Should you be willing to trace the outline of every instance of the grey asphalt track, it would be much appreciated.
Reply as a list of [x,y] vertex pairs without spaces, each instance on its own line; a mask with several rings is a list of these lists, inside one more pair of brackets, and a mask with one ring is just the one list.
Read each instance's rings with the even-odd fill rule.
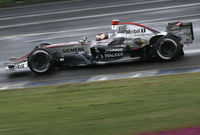
[[[200,50],[200,1],[196,0],[175,0],[177,1],[169,0],[110,0],[76,0],[72,1],[42,4],[10,8],[1,8],[0,11],[0,84],[29,81],[31,82],[48,80],[50,83],[52,79],[72,78],[76,78],[84,76],[89,76],[130,72],[163,69],[171,69],[181,67],[200,67],[200,51],[195,53],[190,50]],[[38,44],[45,41],[53,43],[76,41],[80,39],[80,37],[87,36],[91,40],[95,38],[96,33],[101,32],[110,32],[111,19],[118,19],[122,22],[138,22],[158,30],[164,31],[168,22],[177,21],[189,21],[193,22],[194,28],[195,39],[193,44],[189,46],[185,46],[184,50],[187,52],[184,57],[172,62],[162,62],[158,61],[150,62],[141,62],[95,66],[72,68],[58,69],[51,73],[44,75],[37,75],[28,70],[9,72],[4,71],[3,67],[3,63],[9,59],[9,57],[19,57],[33,49]]]

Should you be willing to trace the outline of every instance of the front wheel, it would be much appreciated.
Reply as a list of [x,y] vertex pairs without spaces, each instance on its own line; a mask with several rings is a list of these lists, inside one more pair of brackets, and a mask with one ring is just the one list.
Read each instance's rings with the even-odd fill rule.
[[37,49],[32,52],[31,53],[28,58],[28,65],[31,71],[32,71],[38,74],[42,74],[46,73],[52,69],[53,68],[54,60],[53,62],[53,57],[51,53],[45,49],[41,48],[39,48]]
[[168,36],[164,36],[158,39],[155,46],[156,52],[159,57],[160,58],[165,61],[169,61],[173,60],[179,56],[181,52],[181,48],[182,49],[180,41],[176,38],[172,36],[166,35]]

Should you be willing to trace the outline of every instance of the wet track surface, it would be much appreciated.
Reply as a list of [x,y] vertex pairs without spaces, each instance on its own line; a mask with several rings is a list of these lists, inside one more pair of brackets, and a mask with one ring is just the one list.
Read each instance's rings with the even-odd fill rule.
[[[118,0],[105,0],[101,1],[93,0],[85,0],[79,1],[62,2],[30,6],[0,9],[0,65],[0,84],[30,81],[31,82],[45,81],[46,80],[50,82],[54,79],[60,80],[63,78],[79,78],[79,77],[119,73],[152,70],[157,70],[178,68],[185,67],[200,67],[200,11],[200,2],[197,0],[177,0],[176,2],[171,0],[153,0],[149,1],[141,0],[126,0],[122,1]],[[63,42],[76,41],[80,39],[80,37],[87,36],[91,40],[95,38],[96,33],[101,32],[109,32],[110,28],[111,20],[116,18],[123,22],[138,22],[157,30],[164,31],[168,22],[175,21],[192,21],[193,23],[195,39],[193,44],[184,48],[186,52],[185,56],[173,62],[162,62],[158,61],[148,62],[141,62],[117,64],[98,66],[80,67],[74,68],[58,69],[53,72],[46,75],[37,75],[28,70],[12,72],[6,72],[3,68],[3,63],[11,57],[19,57],[33,49],[38,44],[45,41],[53,43],[59,43]],[[197,50],[195,53],[190,50]]]

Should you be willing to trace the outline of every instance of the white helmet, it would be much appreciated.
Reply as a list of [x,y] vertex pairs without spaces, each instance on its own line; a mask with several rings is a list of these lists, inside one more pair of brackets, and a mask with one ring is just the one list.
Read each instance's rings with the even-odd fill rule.
[[96,37],[97,42],[98,41],[108,39],[108,35],[104,33],[100,32],[102,33],[98,33]]

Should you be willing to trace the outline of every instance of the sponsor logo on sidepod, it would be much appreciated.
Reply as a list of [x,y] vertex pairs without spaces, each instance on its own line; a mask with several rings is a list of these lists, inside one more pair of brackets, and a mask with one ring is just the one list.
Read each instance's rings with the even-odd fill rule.
[[82,47],[80,48],[69,48],[63,49],[63,53],[71,53],[76,52],[74,53],[79,52],[84,52],[84,48]]

